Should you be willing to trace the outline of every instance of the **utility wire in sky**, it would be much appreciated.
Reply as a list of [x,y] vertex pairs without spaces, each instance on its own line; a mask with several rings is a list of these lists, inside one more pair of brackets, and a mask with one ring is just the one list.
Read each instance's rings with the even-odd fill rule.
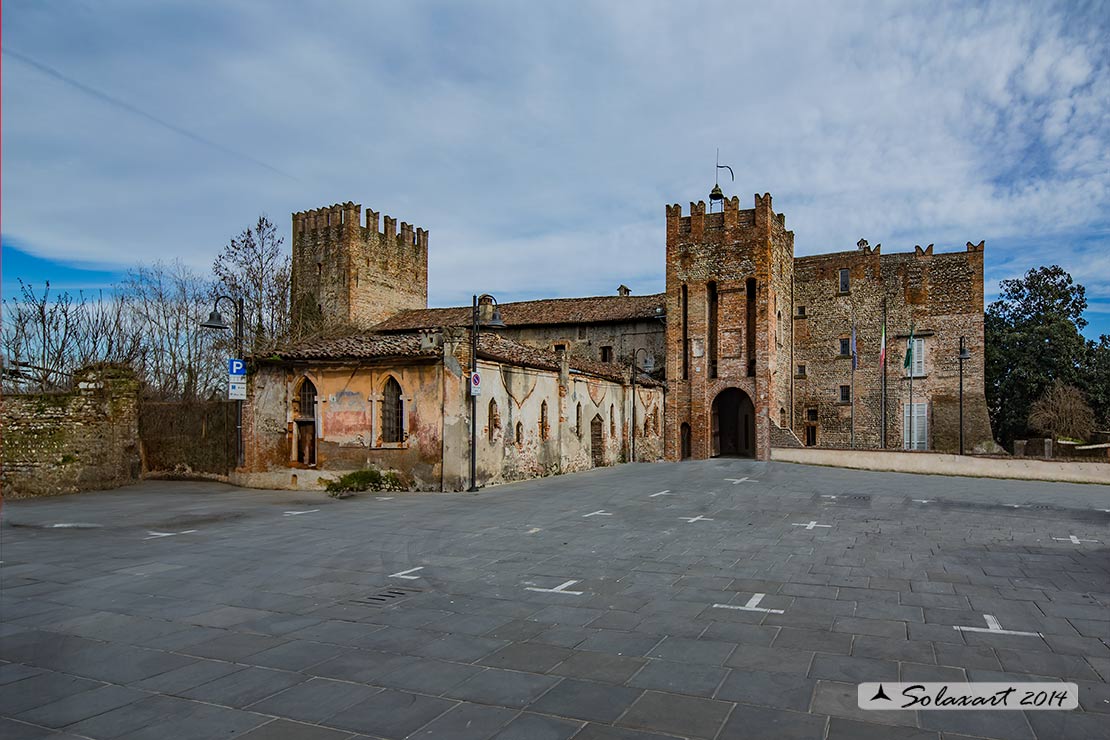
[[293,180],[299,179],[250,155],[230,148],[162,119],[118,98],[91,87],[25,55],[7,48],[1,48],[0,53],[25,64],[48,76],[53,78],[103,102],[142,118],[197,143],[250,162],[274,173]]

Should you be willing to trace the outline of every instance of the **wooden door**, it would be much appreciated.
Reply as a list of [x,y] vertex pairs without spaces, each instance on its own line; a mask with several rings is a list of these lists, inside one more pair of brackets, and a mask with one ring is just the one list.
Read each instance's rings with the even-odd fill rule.
[[604,456],[603,423],[600,415],[595,415],[591,422],[591,456],[593,467],[604,466]]

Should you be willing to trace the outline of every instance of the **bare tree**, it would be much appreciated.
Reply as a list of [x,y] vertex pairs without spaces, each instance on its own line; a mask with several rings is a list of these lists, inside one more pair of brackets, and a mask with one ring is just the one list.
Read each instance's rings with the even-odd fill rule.
[[1031,406],[1028,421],[1031,428],[1049,435],[1056,439],[1063,437],[1080,440],[1087,440],[1095,427],[1095,416],[1080,390],[1073,386],[1058,382],[1051,387]]
[[214,261],[213,269],[222,289],[236,299],[244,299],[244,332],[247,345],[253,353],[286,336],[289,328],[290,257],[283,248],[284,238],[279,236],[276,228],[265,215],[260,215],[257,221],[228,243]]
[[136,268],[128,273],[121,287],[132,322],[142,327],[141,375],[146,379],[149,390],[156,396],[169,399],[191,400],[210,396],[218,390],[224,369],[222,359],[228,339],[200,328],[199,324],[207,317],[214,295],[213,285],[177,261]]

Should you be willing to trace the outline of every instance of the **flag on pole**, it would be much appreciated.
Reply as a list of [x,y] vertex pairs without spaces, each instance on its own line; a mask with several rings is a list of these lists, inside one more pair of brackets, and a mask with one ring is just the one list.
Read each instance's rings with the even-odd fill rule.
[[851,345],[850,349],[851,353],[851,363],[852,370],[856,370],[858,365],[856,338],[856,325],[853,323],[851,334]]
[[879,364],[881,366],[885,365],[886,355],[886,327],[885,314],[883,320],[881,329],[880,350]]
[[914,333],[914,326],[911,320],[911,322],[906,353],[904,363],[904,367],[908,369],[912,367],[913,357]]

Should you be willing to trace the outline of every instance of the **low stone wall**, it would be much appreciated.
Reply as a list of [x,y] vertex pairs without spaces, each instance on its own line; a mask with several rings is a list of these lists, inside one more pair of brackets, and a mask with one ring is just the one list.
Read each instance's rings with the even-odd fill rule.
[[907,452],[895,450],[861,450],[806,447],[802,448],[772,448],[771,459],[777,461],[867,470],[961,476],[1054,481],[1062,482],[1110,484],[1110,463],[1042,460],[1023,458],[982,457],[923,452]]
[[6,499],[70,493],[82,490],[112,488],[138,480],[141,470],[138,426],[139,384],[131,369],[115,366],[96,366],[79,370],[74,377],[74,390],[70,392],[4,396],[0,418],[3,428],[3,468],[0,474],[0,487]]

